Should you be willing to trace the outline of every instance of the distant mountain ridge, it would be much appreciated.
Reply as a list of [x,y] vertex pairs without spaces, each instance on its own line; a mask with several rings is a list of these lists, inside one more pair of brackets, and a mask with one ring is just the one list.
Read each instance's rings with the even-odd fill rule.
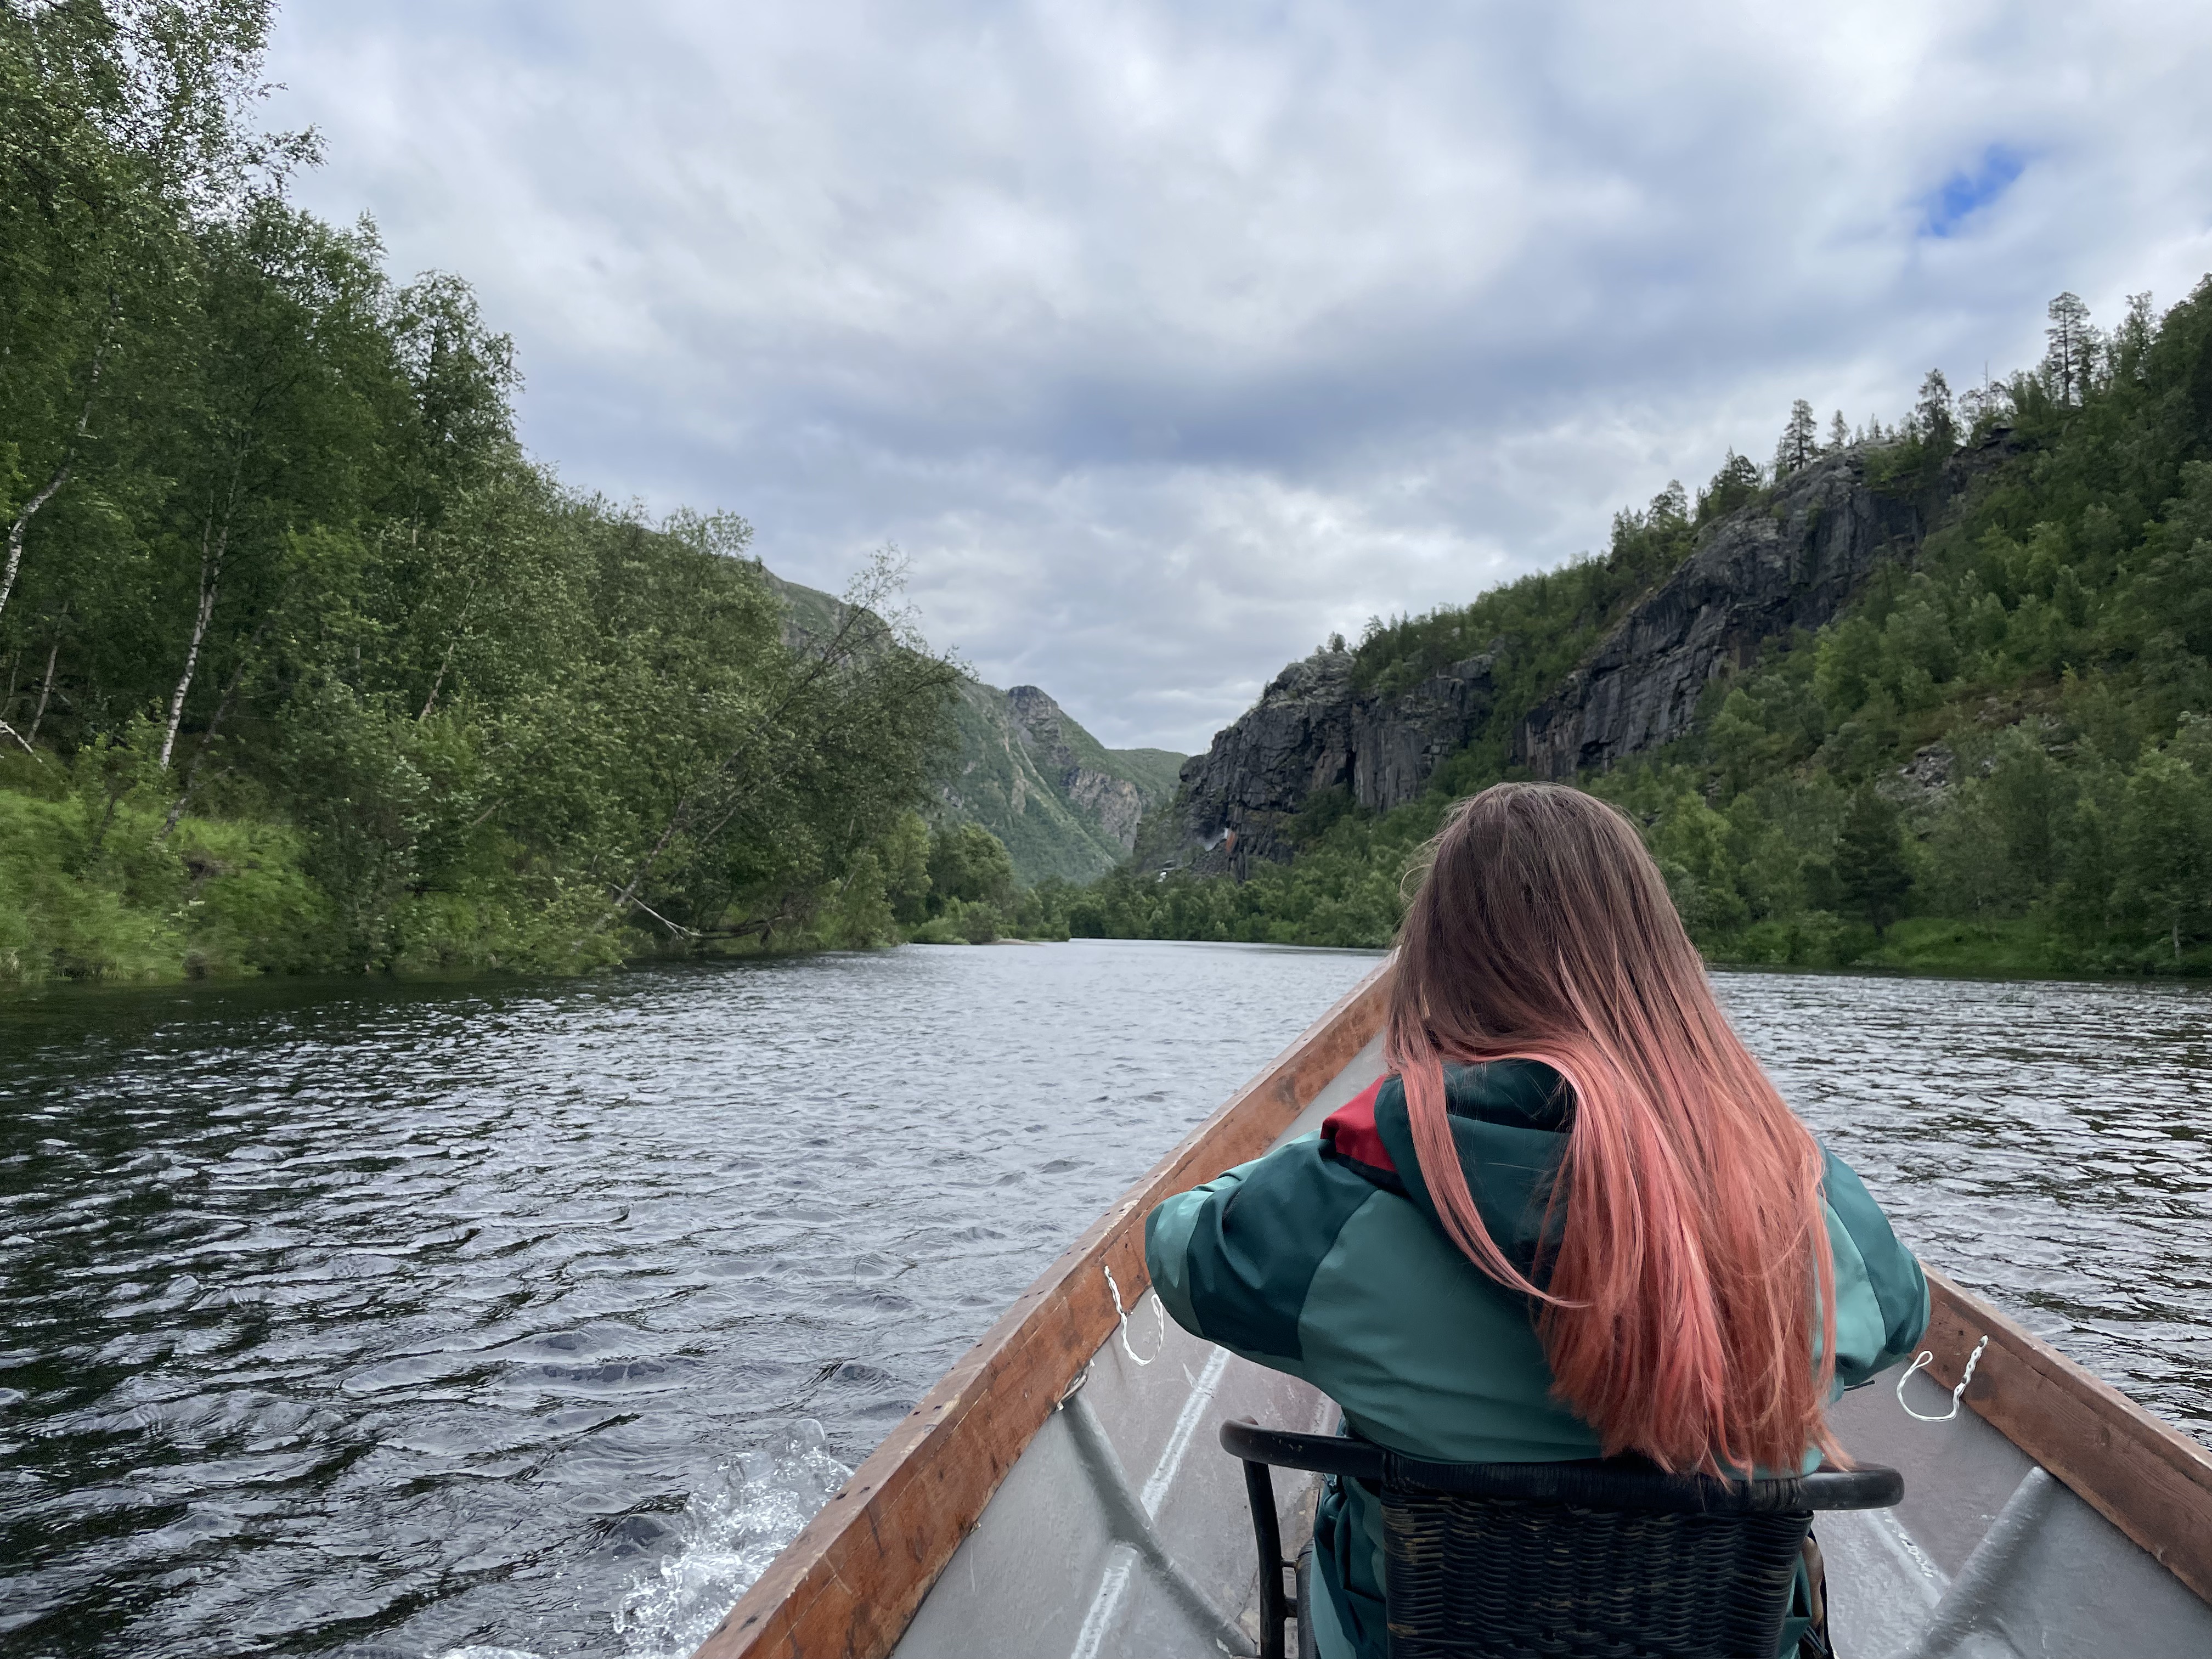
[[1182,757],[1156,750],[1108,750],[1037,686],[1019,686],[1006,691],[972,680],[963,683],[956,712],[962,744],[942,792],[948,817],[983,825],[1006,843],[1023,885],[1054,876],[1079,884],[1104,874],[1128,855],[1140,820],[1171,799]]
[[[958,743],[940,784],[941,820],[980,823],[1006,845],[1018,880],[1024,888],[1050,877],[1083,884],[1107,872],[1129,856],[1140,822],[1172,799],[1185,757],[1156,749],[1109,750],[1038,687],[1024,685],[1005,690],[963,678],[954,712]],[[842,600],[763,571],[787,607],[789,629],[800,635],[828,632],[836,627]]]

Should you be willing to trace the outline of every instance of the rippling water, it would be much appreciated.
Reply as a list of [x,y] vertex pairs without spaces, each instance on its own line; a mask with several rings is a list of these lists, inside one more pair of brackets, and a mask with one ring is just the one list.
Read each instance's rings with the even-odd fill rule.
[[1727,1007],[1791,1103],[1863,1176],[1917,1253],[2167,1419],[2212,1441],[2212,994],[2190,987],[1962,981],[1738,974],[1717,976]]
[[[678,1653],[960,1351],[1105,1203],[1370,964],[1361,954],[1079,943],[647,971],[550,988],[254,987],[46,997],[0,1008],[0,1650],[11,1656],[342,1654],[414,1658]],[[1727,975],[1723,996],[1793,1103],[1865,1173],[1914,1247],[2172,1419],[2212,1429],[2212,1091],[2207,996],[2197,990]]]
[[686,1653],[780,1540],[1104,1204],[1370,966],[1370,955],[1237,947],[1079,945],[896,952],[629,974],[544,988],[261,986],[50,997],[0,1008],[0,1648],[9,1655],[447,1654],[476,1644],[544,1656]]

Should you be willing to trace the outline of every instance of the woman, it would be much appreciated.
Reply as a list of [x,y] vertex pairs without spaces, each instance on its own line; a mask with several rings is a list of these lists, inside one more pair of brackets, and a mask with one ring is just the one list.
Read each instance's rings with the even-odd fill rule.
[[[1401,929],[1384,1046],[1389,1075],[1307,1136],[1159,1206],[1146,1222],[1151,1274],[1167,1310],[1191,1333],[1311,1382],[1340,1404],[1349,1430],[1406,1453],[1444,1461],[1536,1462],[1638,1454],[1668,1469],[1729,1473],[1797,1468],[1841,1456],[1825,1407],[1911,1349],[1928,1320],[1926,1281],[1857,1178],[1793,1116],[1721,1013],[1657,870],[1627,819],[1595,798],[1560,785],[1499,784],[1461,804],[1429,849],[1429,866]],[[1379,1502],[1356,1482],[1334,1482],[1316,1520],[1315,1639],[1324,1659],[1382,1659],[1386,1648]],[[1803,1569],[1782,1651],[1795,1650],[1820,1611]]]

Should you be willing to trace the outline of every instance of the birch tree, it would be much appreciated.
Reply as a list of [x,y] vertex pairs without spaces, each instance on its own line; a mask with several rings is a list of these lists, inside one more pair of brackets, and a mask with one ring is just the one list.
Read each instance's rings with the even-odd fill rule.
[[33,526],[64,493],[110,459],[103,415],[116,390],[116,364],[158,333],[191,261],[190,227],[226,212],[256,170],[281,173],[311,153],[305,139],[252,135],[240,118],[261,92],[256,76],[271,15],[267,0],[111,0],[107,3],[0,7],[0,201],[9,231],[0,247],[0,514],[8,524],[0,562],[0,618],[15,596]]

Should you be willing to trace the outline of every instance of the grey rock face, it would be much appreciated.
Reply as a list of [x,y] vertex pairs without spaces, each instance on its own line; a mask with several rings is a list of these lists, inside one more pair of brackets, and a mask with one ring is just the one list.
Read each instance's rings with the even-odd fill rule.
[[1880,560],[1917,542],[1921,525],[1916,506],[1878,495],[1864,486],[1864,452],[1853,449],[1824,459],[1790,478],[1770,508],[1751,507],[1723,522],[1674,575],[1650,593],[1564,684],[1521,724],[1513,743],[1514,759],[1540,777],[1567,779],[1583,769],[1599,769],[1688,733],[1707,683],[1728,669],[1747,663],[1765,640],[1796,628],[1815,629],[1838,614]]
[[1251,860],[1287,858],[1291,849],[1282,834],[1283,822],[1322,791],[1346,787],[1362,806],[1383,811],[1418,796],[1439,763],[1470,740],[1494,702],[1490,654],[1474,655],[1395,696],[1382,697],[1353,688],[1350,652],[1323,650],[1288,666],[1268,685],[1256,706],[1217,736],[1208,752],[1187,762],[1181,775],[1188,836],[1198,849],[1189,861],[1201,869],[1245,868]]
[[1068,769],[1063,777],[1071,803],[1096,817],[1103,830],[1118,843],[1124,854],[1133,848],[1143,811],[1143,800],[1136,786],[1128,781],[1078,766]]
[[[2002,433],[1976,454],[1959,456],[1922,500],[1877,492],[1866,484],[1867,451],[1857,447],[1824,458],[1788,480],[1776,496],[1718,523],[1682,566],[1635,605],[1622,623],[1515,728],[1511,759],[1540,777],[1570,779],[1582,769],[1601,769],[1688,733],[1707,685],[1720,673],[1747,663],[1769,638],[1830,622],[1850,600],[1878,562],[1914,550],[1924,526],[1977,471],[2007,451]],[[1285,669],[1249,711],[1182,769],[1180,859],[1201,870],[1248,869],[1251,860],[1291,857],[1282,823],[1319,791],[1347,785],[1362,806],[1384,811],[1419,796],[1440,763],[1476,734],[1494,705],[1493,654],[1474,656],[1394,698],[1377,698],[1352,690],[1351,653],[1323,651]]]
[[1133,846],[1146,803],[1134,782],[1084,764],[1070,741],[1067,727],[1072,724],[1055,701],[1036,686],[1012,687],[1006,694],[1008,707],[1041,771],[1057,777],[1073,805],[1092,816],[1126,854]]

